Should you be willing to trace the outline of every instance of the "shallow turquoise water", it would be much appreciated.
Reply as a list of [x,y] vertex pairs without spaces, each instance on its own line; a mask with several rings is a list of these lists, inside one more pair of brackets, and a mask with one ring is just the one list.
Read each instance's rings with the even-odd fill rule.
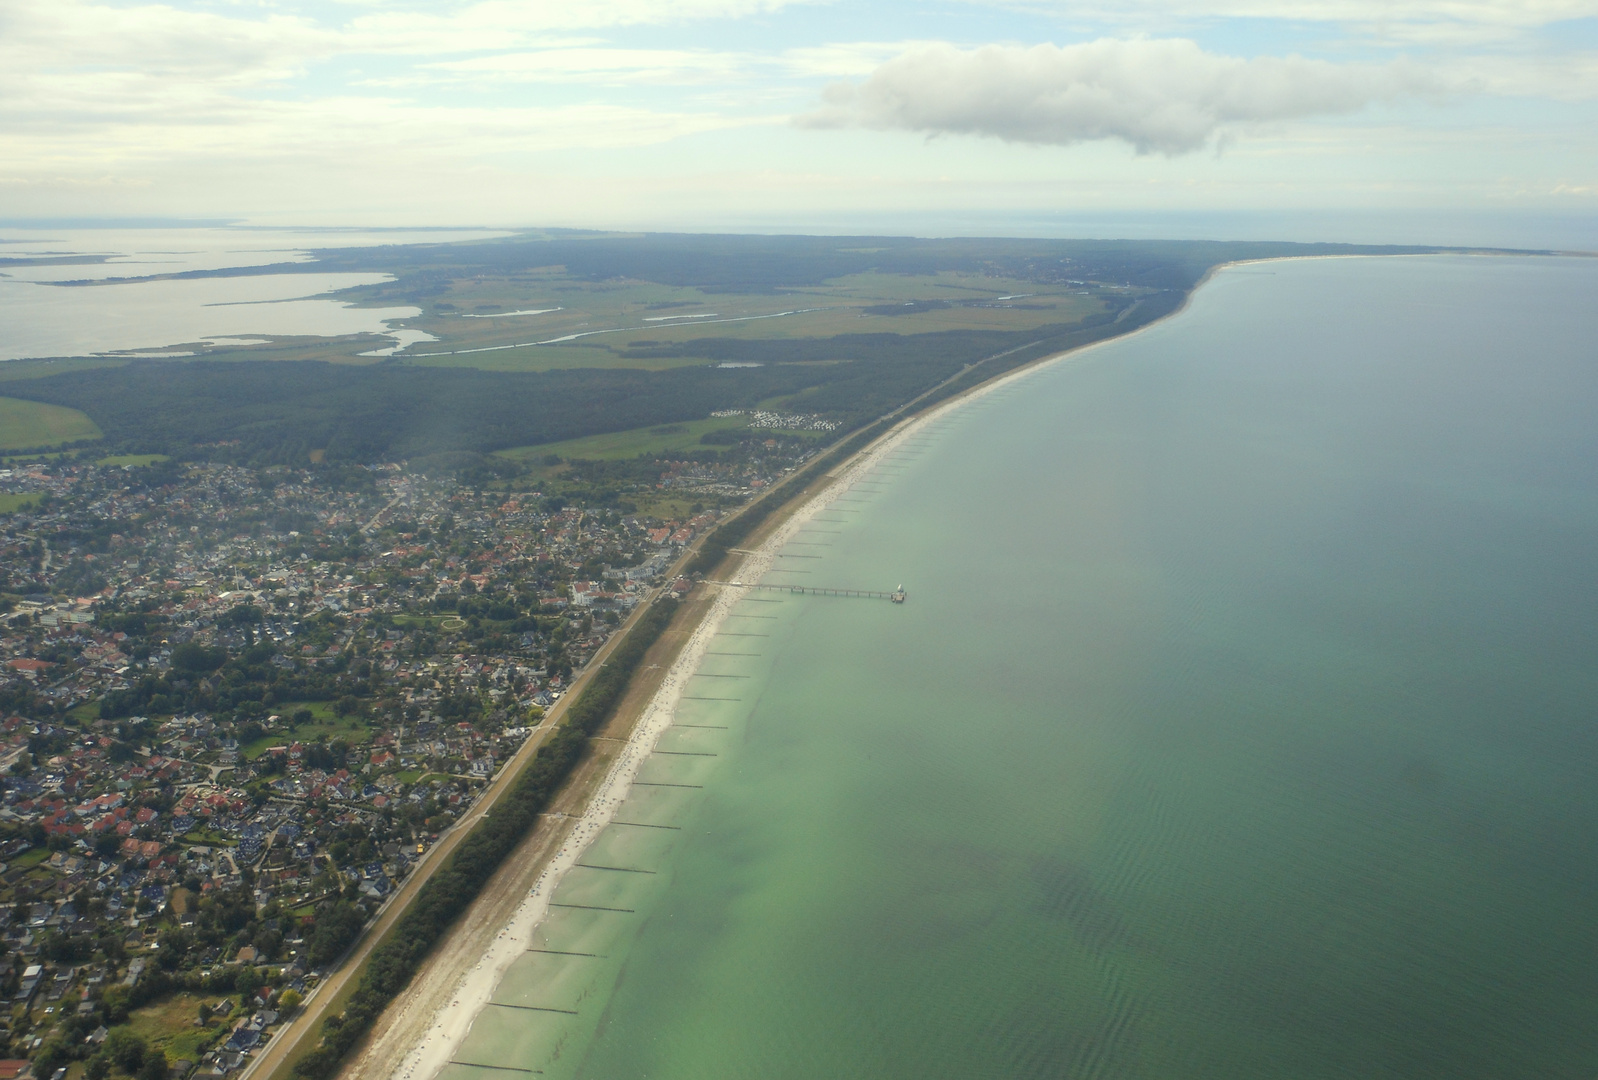
[[[561,909],[497,999],[537,1008],[488,1010],[457,1059],[608,1080],[717,1077],[1550,1078],[1598,1074],[1598,356],[1598,265],[1587,261],[1434,258],[1277,263],[1224,272],[1178,318],[1030,377],[958,412],[862,483],[791,547],[772,580],[910,590],[906,605],[768,594],[741,607],[703,670],[675,728],[589,862],[560,888]],[[488,1071],[455,1064],[447,1080],[481,1080]]]

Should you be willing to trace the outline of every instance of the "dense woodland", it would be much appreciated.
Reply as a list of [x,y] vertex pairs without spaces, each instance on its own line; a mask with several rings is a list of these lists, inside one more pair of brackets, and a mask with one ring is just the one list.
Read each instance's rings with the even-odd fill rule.
[[[396,361],[365,367],[289,361],[139,361],[117,368],[82,371],[8,384],[7,394],[82,409],[103,429],[110,450],[257,465],[302,463],[316,450],[330,462],[365,463],[448,454],[484,455],[496,450],[703,418],[712,411],[789,398],[856,428],[980,360],[1007,353],[1004,365],[984,365],[983,377],[1026,359],[1128,330],[1170,312],[1210,267],[1228,260],[1291,255],[1421,250],[1270,243],[1169,242],[657,235],[629,236],[553,233],[544,239],[319,251],[315,262],[199,272],[204,275],[384,270],[396,278],[367,297],[374,302],[424,302],[454,279],[561,265],[569,276],[590,280],[643,280],[716,292],[779,292],[865,271],[907,274],[986,273],[1042,283],[1082,280],[1136,289],[1142,297],[1110,297],[1109,309],[1078,322],[1013,332],[964,330],[927,333],[879,333],[769,340],[711,337],[633,350],[640,359],[701,358],[711,361],[662,371],[586,368],[535,373],[413,367]],[[761,366],[721,368],[715,362],[734,361]]]

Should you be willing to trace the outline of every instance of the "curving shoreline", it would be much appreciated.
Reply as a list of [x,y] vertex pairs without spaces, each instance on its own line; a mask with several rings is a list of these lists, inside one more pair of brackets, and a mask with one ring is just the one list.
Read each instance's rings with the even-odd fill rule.
[[[734,606],[750,591],[743,586],[706,583],[717,594],[639,717],[623,749],[520,904],[476,963],[456,977],[446,1002],[428,1016],[424,1032],[389,1075],[394,1080],[433,1080],[470,1034],[472,1026],[514,960],[523,955],[565,874],[610,822],[661,735],[672,724],[683,690]],[[779,550],[834,499],[906,440],[926,426],[975,401],[1050,367],[1080,359],[1099,347],[1131,338],[1186,311],[1195,293],[1217,273],[1232,266],[1277,259],[1241,260],[1212,267],[1173,311],[1134,330],[1040,358],[964,390],[916,415],[899,421],[840,465],[824,488],[782,516],[754,549],[745,551],[737,571],[740,579],[755,583],[770,569]]]
[[[621,753],[529,893],[478,963],[459,977],[447,1002],[428,1019],[425,1032],[392,1074],[393,1080],[432,1080],[454,1055],[511,964],[523,955],[565,874],[578,862],[591,842],[609,825],[642,766],[673,719],[684,688],[735,605],[750,591],[744,586],[706,583],[703,587],[718,590],[714,602],[694,630],[639,719]],[[1097,346],[1131,337],[1143,329],[1042,358],[970,389],[896,425],[860,451],[831,476],[831,483],[782,518],[756,548],[745,553],[737,571],[742,579],[755,583],[770,569],[778,551],[833,500],[886,455],[926,425],[1013,382],[1069,359],[1076,359]]]

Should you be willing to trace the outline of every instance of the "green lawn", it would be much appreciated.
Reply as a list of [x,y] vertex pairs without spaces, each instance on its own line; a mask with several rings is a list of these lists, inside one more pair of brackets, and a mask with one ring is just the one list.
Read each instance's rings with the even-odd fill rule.
[[77,410],[55,405],[12,398],[0,397],[0,449],[8,450],[59,445],[80,440],[101,438],[103,434],[97,425],[85,414]]
[[747,423],[746,417],[717,418],[629,430],[540,445],[507,449],[498,453],[502,456],[521,462],[534,461],[552,453],[564,459],[615,460],[706,447],[700,440],[701,436],[711,431],[742,427]]
[[8,864],[11,869],[26,869],[34,867],[46,861],[50,857],[51,853],[47,848],[40,847],[31,849],[19,856]]
[[166,997],[129,1014],[128,1025],[153,1048],[164,1052],[169,1062],[181,1059],[197,1061],[210,1044],[223,1036],[227,1029],[219,1020],[207,1029],[196,1026],[199,1006],[203,1002],[214,1007],[222,1000],[212,995],[199,996],[184,992]]
[[286,720],[299,709],[307,709],[314,715],[311,722],[292,728],[283,727],[242,747],[241,754],[246,760],[253,760],[271,746],[287,745],[296,742],[334,741],[340,739],[353,744],[366,741],[372,733],[372,727],[357,716],[336,717],[331,702],[317,701],[313,702],[285,702],[276,706],[273,711]]
[[423,628],[432,627],[436,628],[447,618],[453,617],[438,615],[426,616],[406,614],[397,614],[392,616],[395,627],[410,628]]
[[0,382],[20,381],[77,371],[118,367],[125,366],[129,361],[125,359],[97,358],[73,358],[52,360],[17,360],[0,363]]
[[39,493],[22,492],[18,493],[0,493],[0,514],[7,514],[16,512],[23,504],[32,503]]
[[183,835],[182,840],[191,844],[196,844],[208,846],[227,846],[229,842],[228,838],[220,834],[205,828],[197,828]]
[[96,461],[97,466],[148,466],[155,463],[170,460],[167,455],[155,454],[146,454],[144,455],[118,455],[101,458]]
[[[401,362],[415,366],[465,368],[500,371],[545,371],[584,368],[615,368],[657,370],[709,363],[706,359],[698,357],[654,357],[628,356],[625,351],[611,348],[608,343],[601,346],[533,346],[451,355],[403,357]],[[625,335],[616,335],[619,344],[624,343]]]

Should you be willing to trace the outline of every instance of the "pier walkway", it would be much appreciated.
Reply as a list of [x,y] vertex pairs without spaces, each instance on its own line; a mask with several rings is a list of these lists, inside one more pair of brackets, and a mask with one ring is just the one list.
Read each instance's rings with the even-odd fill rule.
[[715,580],[707,579],[708,584],[742,588],[772,590],[795,594],[884,599],[896,603],[903,603],[907,597],[902,587],[892,591],[823,587],[804,585],[770,584]]

